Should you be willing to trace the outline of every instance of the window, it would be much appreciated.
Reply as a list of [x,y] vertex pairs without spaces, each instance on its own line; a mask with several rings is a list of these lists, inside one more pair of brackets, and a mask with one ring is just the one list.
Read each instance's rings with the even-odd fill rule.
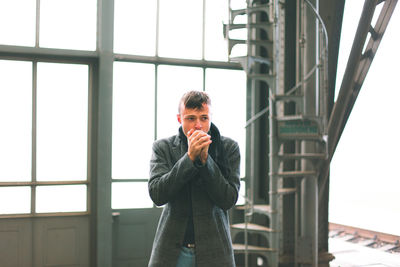
[[36,1],[28,0],[2,0],[0,3],[0,44],[8,45],[29,46],[35,46],[35,39]]
[[87,142],[88,108],[88,65],[83,65],[50,63],[38,63],[37,88],[37,128],[36,133],[37,137],[36,180],[41,181],[86,180],[87,168]]
[[87,203],[88,111],[88,84],[89,70],[88,65],[80,64],[70,64],[4,60],[0,60],[0,71],[2,75],[0,82],[0,122],[3,126],[0,135],[0,189],[1,194],[0,209],[0,214],[30,214],[60,212],[88,212]]
[[181,58],[198,59],[202,59],[202,18],[203,10],[202,1],[194,0],[160,0],[159,13],[159,55],[163,57]]
[[39,40],[39,45],[43,47],[72,49],[91,50],[95,50],[96,46],[96,22],[97,0],[40,0],[40,27],[39,31],[40,35]]
[[0,60],[0,125],[2,125],[0,133],[0,182],[14,182],[31,181],[31,176],[32,137],[32,63],[27,61],[18,61]]
[[178,133],[179,124],[176,115],[178,112],[178,108],[179,100],[186,91],[193,90],[203,90],[203,72],[202,68],[192,67],[172,66],[162,65],[158,69],[158,98],[157,109],[158,113],[157,118],[157,139],[164,138]]
[[[98,0],[2,0],[0,4],[0,45],[6,48],[0,64],[0,123],[5,126],[0,133],[0,201],[4,195],[20,199],[12,208],[4,200],[0,204],[0,215],[29,214],[63,212],[89,212],[88,204],[89,180],[90,171],[88,167],[91,106],[89,99],[96,100],[89,95],[93,77],[98,78],[95,67],[92,75],[91,60],[98,60],[98,54],[90,51],[96,50]],[[245,77],[237,64],[228,61],[226,42],[223,35],[223,22],[227,22],[227,2],[206,0],[201,1],[165,0],[114,0],[114,35],[113,89],[111,172],[112,184],[112,208],[147,208],[153,206],[146,189],[149,173],[149,162],[153,140],[176,134],[179,125],[176,118],[179,99],[184,92],[190,90],[204,90],[212,95],[220,117],[218,127],[225,133],[238,141],[244,158],[244,123],[242,119],[245,113]],[[235,117],[240,113],[237,124],[232,125],[223,119],[227,91],[236,103]],[[64,206],[63,202],[67,194],[74,194],[76,201]]]
[[151,56],[155,56],[156,44],[156,29],[157,21],[156,17],[157,5],[157,0],[148,0],[144,1],[136,0],[116,0],[114,9],[115,13],[114,26],[114,51],[123,54],[131,54]]
[[31,212],[31,188],[28,186],[9,186],[7,187],[0,187],[0,214],[26,214]]
[[[0,3],[0,44],[7,45],[11,45],[50,48],[82,50],[96,50],[97,0],[42,0],[38,1],[32,0],[2,0]],[[38,3],[40,8],[35,8]]]
[[242,158],[241,163],[241,175],[244,176],[245,172],[245,162],[244,158],[245,152],[245,144],[246,132],[245,128],[246,120],[246,90],[244,89],[246,86],[246,72],[239,70],[211,69],[206,69],[206,91],[209,93],[212,100],[213,122],[220,128],[221,134],[230,137],[239,143]]
[[154,96],[154,65],[150,64],[115,62],[114,67],[113,104],[113,117],[112,178],[125,179],[133,178],[139,179],[148,177],[149,170],[148,161],[151,155],[149,148],[154,140],[154,113],[155,109]]
[[[149,177],[149,164],[153,140],[177,134],[179,125],[176,117],[180,97],[187,91],[192,90],[206,91],[211,95],[215,112],[215,121],[222,133],[240,142],[242,161],[241,172],[244,177],[246,94],[246,74],[238,69],[237,65],[228,63],[227,45],[223,35],[223,23],[228,13],[227,1],[195,0],[185,1],[181,0],[139,1],[115,0],[114,31],[114,52],[117,53],[113,73],[113,116],[112,161],[112,209],[145,208],[154,206],[148,194],[147,184]],[[208,61],[216,62],[209,67]],[[242,182],[242,194],[245,188]]]

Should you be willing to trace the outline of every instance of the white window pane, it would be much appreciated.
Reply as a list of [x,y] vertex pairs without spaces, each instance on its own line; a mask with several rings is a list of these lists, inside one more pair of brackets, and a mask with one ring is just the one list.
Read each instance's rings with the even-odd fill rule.
[[36,212],[39,213],[62,212],[83,212],[87,210],[87,185],[62,185],[60,186],[38,186],[36,189]]
[[32,62],[16,61],[0,60],[0,123],[1,127],[0,136],[0,181],[31,181],[32,125]]
[[50,181],[59,180],[86,180],[87,174],[87,146],[88,112],[88,66],[84,65],[49,63],[38,63],[37,110],[37,180],[40,181],[46,180]]
[[35,35],[36,1],[28,0],[0,0],[0,44],[10,45],[29,46],[35,46]]
[[220,130],[221,134],[231,138],[238,142],[239,144],[241,155],[241,176],[245,176],[245,139],[246,133],[245,129],[246,119],[246,75],[244,71],[238,70],[208,69],[206,71],[206,90],[210,95],[212,103],[212,120]]
[[195,90],[202,91],[203,85],[203,70],[200,68],[191,67],[169,66],[161,65],[158,69],[158,98],[157,115],[157,139],[177,134],[180,125],[177,120],[178,108],[179,102],[182,96],[186,91]]
[[149,208],[153,207],[153,203],[149,195],[148,190],[148,186],[147,182],[114,182],[112,185],[112,209],[116,209],[139,208]]
[[247,1],[239,0],[230,0],[230,5],[231,9],[235,10],[238,9],[245,9],[247,6]]
[[205,60],[211,60],[228,61],[228,44],[223,35],[223,23],[228,23],[228,1],[224,1],[206,0],[205,23]]
[[30,213],[31,209],[30,199],[31,197],[31,188],[27,186],[21,187],[0,187],[0,214],[13,214]]
[[96,26],[97,4],[97,0],[40,0],[40,36],[39,40],[41,48],[43,47],[88,50],[96,50]]
[[155,90],[154,86],[155,82],[154,65],[150,64],[127,63],[118,62],[114,63],[113,110],[112,159],[112,177],[116,179],[131,178],[149,178],[149,162],[151,154],[151,149],[154,138],[154,120],[155,100],[154,94]]
[[202,57],[202,16],[203,6],[202,1],[194,0],[160,0],[159,31],[159,56],[165,57],[199,59]]
[[244,205],[246,202],[246,185],[244,181],[241,181],[240,184],[240,188],[239,195],[236,205]]
[[114,51],[117,53],[131,54],[153,56],[155,55],[156,39],[156,16],[157,0],[148,0],[144,1],[140,0],[115,0],[114,14],[115,12],[114,21]]

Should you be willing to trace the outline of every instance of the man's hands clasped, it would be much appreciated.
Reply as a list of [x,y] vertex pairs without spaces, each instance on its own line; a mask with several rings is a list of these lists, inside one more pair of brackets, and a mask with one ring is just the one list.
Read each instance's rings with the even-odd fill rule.
[[190,129],[187,134],[188,142],[188,155],[190,159],[194,162],[198,157],[204,165],[206,161],[207,161],[209,145],[211,144],[211,136],[204,132],[200,130]]

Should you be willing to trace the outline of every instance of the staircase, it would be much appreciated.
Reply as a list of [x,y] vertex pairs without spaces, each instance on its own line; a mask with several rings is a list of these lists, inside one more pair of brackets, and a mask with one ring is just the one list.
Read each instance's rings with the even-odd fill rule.
[[[246,198],[246,205],[236,207],[244,211],[244,222],[231,225],[231,232],[235,254],[245,254],[245,267],[249,266],[249,256],[257,255],[262,257],[268,266],[275,267],[285,263],[294,266],[304,263],[317,264],[318,251],[314,248],[319,243],[311,240],[307,233],[301,226],[307,223],[307,200],[304,196],[310,194],[308,187],[316,186],[321,162],[327,158],[327,142],[326,133],[327,125],[326,102],[326,46],[321,45],[318,50],[316,63],[307,70],[301,69],[297,85],[289,90],[284,90],[284,42],[285,19],[284,1],[272,0],[267,4],[262,4],[256,1],[247,0],[245,8],[234,10],[230,9],[230,22],[224,25],[224,33],[227,41],[231,61],[240,62],[247,75],[248,85],[248,90],[252,91],[252,86],[261,81],[268,85],[269,95],[268,108],[254,115],[254,120],[268,113],[269,125],[269,198],[265,204],[253,204],[254,182],[255,177],[248,177]],[[283,221],[287,220],[283,202],[286,197],[291,197],[294,207],[294,213],[290,216],[294,221],[294,230],[289,239],[283,230]],[[247,29],[247,40],[230,39],[229,32],[238,29]],[[231,56],[233,48],[237,45],[247,45],[247,55],[236,57]],[[259,236],[268,241],[264,246],[249,244],[249,236]],[[265,216],[266,225],[260,225],[253,222],[254,215]],[[294,253],[287,253],[284,243],[293,241]],[[247,15],[247,24],[241,23],[235,24],[236,17]],[[240,232],[244,237],[244,242],[239,244],[234,242]],[[308,247],[313,247],[313,252],[308,252]],[[301,56],[304,51],[300,47],[299,52]],[[263,38],[259,38],[261,29]],[[262,49],[268,53],[259,53]],[[314,20],[319,15],[315,13]]]

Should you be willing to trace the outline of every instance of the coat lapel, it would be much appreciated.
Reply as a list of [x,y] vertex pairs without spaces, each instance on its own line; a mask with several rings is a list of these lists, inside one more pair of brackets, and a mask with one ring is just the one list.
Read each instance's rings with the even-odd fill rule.
[[181,141],[179,135],[176,135],[173,141],[172,146],[172,155],[174,163],[176,163],[187,151],[187,149],[184,143],[182,142]]

